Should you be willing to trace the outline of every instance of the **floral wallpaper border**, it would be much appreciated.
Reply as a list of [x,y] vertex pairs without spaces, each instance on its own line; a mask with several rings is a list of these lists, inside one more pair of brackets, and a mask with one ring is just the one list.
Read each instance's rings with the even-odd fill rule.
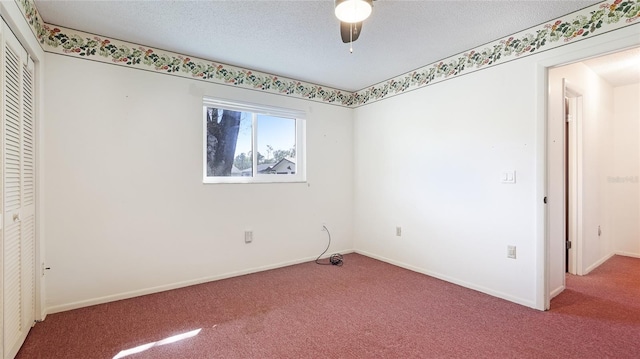
[[32,0],[15,0],[23,12],[26,20],[45,51],[173,75],[289,96],[348,107],[357,107],[442,81],[462,74],[497,65],[504,62],[561,46],[570,42],[611,31],[627,26],[640,24],[640,0],[616,0],[612,2],[605,1],[565,16],[555,21],[525,30],[516,34],[398,76],[353,93],[242,68],[146,47],[44,23]]
[[640,0],[616,0],[612,2],[606,1],[567,15],[557,20],[532,28],[525,30],[508,37],[451,57],[390,79],[354,93],[354,98],[351,102],[354,107],[373,102],[411,90],[430,85],[459,75],[463,73],[469,73],[512,60],[565,45],[570,42],[622,28],[631,25],[640,25]]

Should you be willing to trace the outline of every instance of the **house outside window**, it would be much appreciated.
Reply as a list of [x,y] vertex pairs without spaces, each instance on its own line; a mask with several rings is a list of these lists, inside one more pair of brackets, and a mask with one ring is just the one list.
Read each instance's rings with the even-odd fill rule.
[[302,182],[306,181],[305,160],[305,127],[304,112],[299,111],[238,102],[217,99],[205,98],[203,102],[204,145],[203,162],[203,183],[257,183],[280,182]]

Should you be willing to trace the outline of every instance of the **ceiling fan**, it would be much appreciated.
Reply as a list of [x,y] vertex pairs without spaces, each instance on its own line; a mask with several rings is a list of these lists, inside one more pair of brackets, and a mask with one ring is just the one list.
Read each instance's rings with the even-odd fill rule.
[[351,43],[359,38],[362,28],[362,24],[365,19],[369,17],[372,11],[372,4],[373,0],[335,0],[335,15],[340,21],[340,32],[343,43]]
[[342,22],[341,20],[340,25],[340,30],[341,38],[343,43],[349,43],[355,41],[359,38],[360,33],[362,29],[362,22],[352,23]]

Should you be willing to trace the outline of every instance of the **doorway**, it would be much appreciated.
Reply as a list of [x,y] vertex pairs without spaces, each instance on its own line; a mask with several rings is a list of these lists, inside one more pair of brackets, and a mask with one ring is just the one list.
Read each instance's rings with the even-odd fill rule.
[[640,48],[637,47],[548,69],[547,126],[547,193],[549,200],[546,208],[548,245],[547,309],[551,299],[566,288],[566,274],[585,275],[616,254],[623,255],[640,256],[640,228],[637,220],[640,216],[640,187],[637,179],[640,174],[640,107],[637,101],[640,95]]

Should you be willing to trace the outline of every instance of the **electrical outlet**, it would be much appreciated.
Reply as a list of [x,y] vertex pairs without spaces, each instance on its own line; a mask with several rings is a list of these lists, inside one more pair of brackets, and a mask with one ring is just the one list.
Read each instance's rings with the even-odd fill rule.
[[510,245],[508,245],[507,248],[507,258],[514,259],[516,259],[516,246]]
[[245,234],[244,237],[245,243],[251,243],[253,240],[253,231],[251,230],[245,230]]
[[397,226],[396,229],[396,236],[401,236],[402,234],[402,228],[399,226]]

